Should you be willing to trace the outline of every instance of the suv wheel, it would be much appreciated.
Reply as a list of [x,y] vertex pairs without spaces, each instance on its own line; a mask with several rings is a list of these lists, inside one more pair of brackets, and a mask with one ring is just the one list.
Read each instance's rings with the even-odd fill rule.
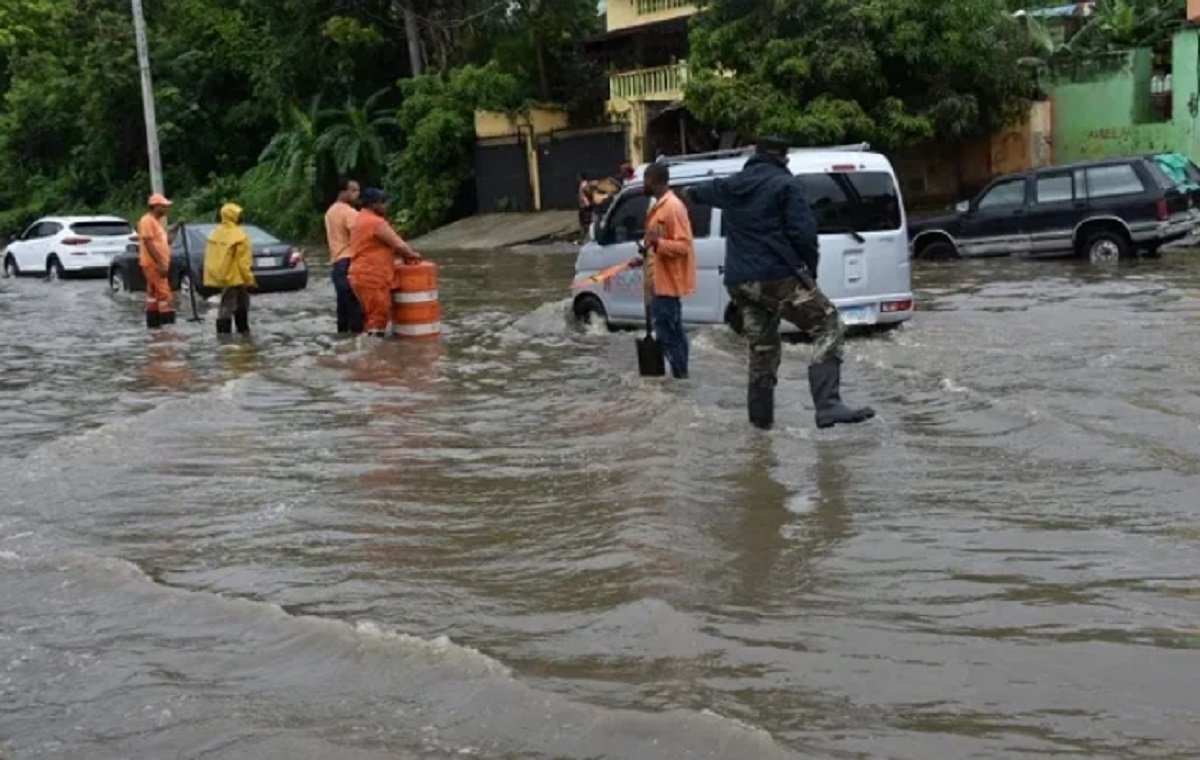
[[63,267],[57,256],[52,254],[47,260],[46,271],[47,279],[51,281],[55,281],[63,279],[65,272]]
[[959,258],[961,257],[956,247],[950,243],[945,241],[935,241],[924,246],[920,249],[917,258],[930,261],[946,261]]
[[4,258],[4,275],[10,278],[14,278],[20,276],[20,270],[13,256],[10,254]]
[[594,296],[589,295],[578,298],[573,307],[573,313],[578,325],[585,330],[590,326],[594,324],[602,325],[611,330],[608,320],[606,311],[600,299]]
[[129,285],[122,270],[118,268],[111,269],[109,280],[110,290],[114,293],[125,293],[130,291]]
[[1104,229],[1089,234],[1085,240],[1083,248],[1084,254],[1090,263],[1098,265],[1113,264],[1128,256],[1130,251],[1130,244],[1121,233],[1112,230]]

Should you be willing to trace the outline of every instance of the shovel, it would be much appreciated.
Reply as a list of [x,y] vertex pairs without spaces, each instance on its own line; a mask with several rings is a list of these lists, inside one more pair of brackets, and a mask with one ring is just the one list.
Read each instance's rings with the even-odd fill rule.
[[198,286],[196,282],[191,265],[190,250],[188,240],[188,232],[186,224],[181,224],[179,232],[182,236],[182,244],[185,260],[185,267],[189,284],[189,292],[191,304],[192,317],[187,321],[195,323],[199,323],[203,321],[198,314],[195,292]]
[[[665,375],[665,361],[663,352],[660,342],[653,336],[649,294],[647,287],[645,301],[645,323],[646,331],[645,336],[636,340],[637,357],[640,375],[644,377],[661,377]],[[639,252],[645,255],[645,249],[641,248]]]

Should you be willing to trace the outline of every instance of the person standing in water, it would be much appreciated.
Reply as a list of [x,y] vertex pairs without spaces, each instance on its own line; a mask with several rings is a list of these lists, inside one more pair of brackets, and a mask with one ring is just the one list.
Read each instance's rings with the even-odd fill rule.
[[685,199],[720,208],[727,241],[724,284],[740,312],[749,348],[748,418],[753,425],[770,430],[774,421],[774,394],[781,357],[780,321],[785,318],[814,339],[813,360],[807,371],[818,429],[840,424],[865,422],[876,415],[870,407],[850,407],[841,402],[840,389],[844,339],[844,327],[838,309],[816,285],[819,264],[818,227],[801,181],[788,170],[788,144],[777,138],[763,138],[739,174],[698,184],[684,191]]
[[362,208],[351,236],[351,259],[349,280],[365,314],[365,331],[373,337],[384,337],[391,318],[392,302],[391,293],[395,276],[395,257],[400,256],[407,263],[421,262],[421,256],[394,231],[387,219],[387,196],[380,188],[369,188],[362,193]]
[[154,329],[175,323],[174,297],[169,280],[171,260],[170,236],[164,224],[172,202],[160,193],[155,193],[148,198],[148,212],[138,221],[137,230],[139,242],[139,262],[146,284],[145,311],[147,329]]
[[358,214],[354,204],[358,203],[360,188],[356,181],[344,178],[338,182],[338,197],[325,214],[325,226],[332,267],[331,275],[337,298],[336,317],[338,334],[361,333],[363,329],[363,316],[361,307],[350,284],[349,273],[351,258],[351,236]]
[[206,287],[221,289],[221,297],[216,328],[218,335],[229,335],[235,322],[238,334],[249,334],[248,314],[250,303],[249,289],[257,285],[252,270],[253,247],[247,234],[240,224],[243,210],[240,206],[230,203],[223,206],[220,213],[221,222],[208,239],[204,259],[204,283]]
[[[675,378],[686,379],[689,374],[689,344],[682,318],[682,300],[696,292],[696,262],[693,233],[687,208],[669,187],[670,176],[667,164],[654,163],[644,172],[644,188],[647,195],[654,199],[647,213],[643,246],[651,260],[651,266],[646,267],[644,277],[650,280],[651,308],[654,331],[660,342]],[[643,264],[640,258],[632,262],[635,267]]]

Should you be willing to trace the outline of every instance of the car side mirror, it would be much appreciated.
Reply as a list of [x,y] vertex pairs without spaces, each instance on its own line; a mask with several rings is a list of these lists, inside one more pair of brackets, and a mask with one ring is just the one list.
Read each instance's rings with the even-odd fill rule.
[[964,200],[958,202],[955,207],[959,213],[965,213],[970,211],[971,205],[970,201]]

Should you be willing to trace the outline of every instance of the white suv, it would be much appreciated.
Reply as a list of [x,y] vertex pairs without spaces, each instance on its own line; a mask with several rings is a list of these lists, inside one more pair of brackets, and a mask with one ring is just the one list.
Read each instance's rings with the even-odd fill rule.
[[74,217],[45,217],[35,222],[20,236],[10,241],[3,254],[5,276],[36,275],[55,279],[69,275],[107,276],[111,260],[138,238],[126,220],[111,216]]
[[[803,182],[819,227],[820,264],[817,279],[822,290],[838,306],[847,326],[893,326],[911,318],[914,309],[906,217],[895,173],[888,159],[863,145],[790,150],[788,169]],[[725,243],[719,209],[693,203],[689,205],[697,258],[697,292],[682,302],[683,320],[691,324],[728,324],[740,332],[741,320],[724,287]],[[643,234],[648,201],[641,184],[646,166],[641,167],[595,226],[577,258],[575,278],[579,280],[634,257]],[[574,299],[573,312],[580,321],[601,320],[612,326],[634,326],[644,322],[642,269],[628,269],[604,283],[581,288]],[[753,148],[668,158],[673,189],[738,173],[752,153]],[[785,321],[780,330],[787,332],[796,329]]]

